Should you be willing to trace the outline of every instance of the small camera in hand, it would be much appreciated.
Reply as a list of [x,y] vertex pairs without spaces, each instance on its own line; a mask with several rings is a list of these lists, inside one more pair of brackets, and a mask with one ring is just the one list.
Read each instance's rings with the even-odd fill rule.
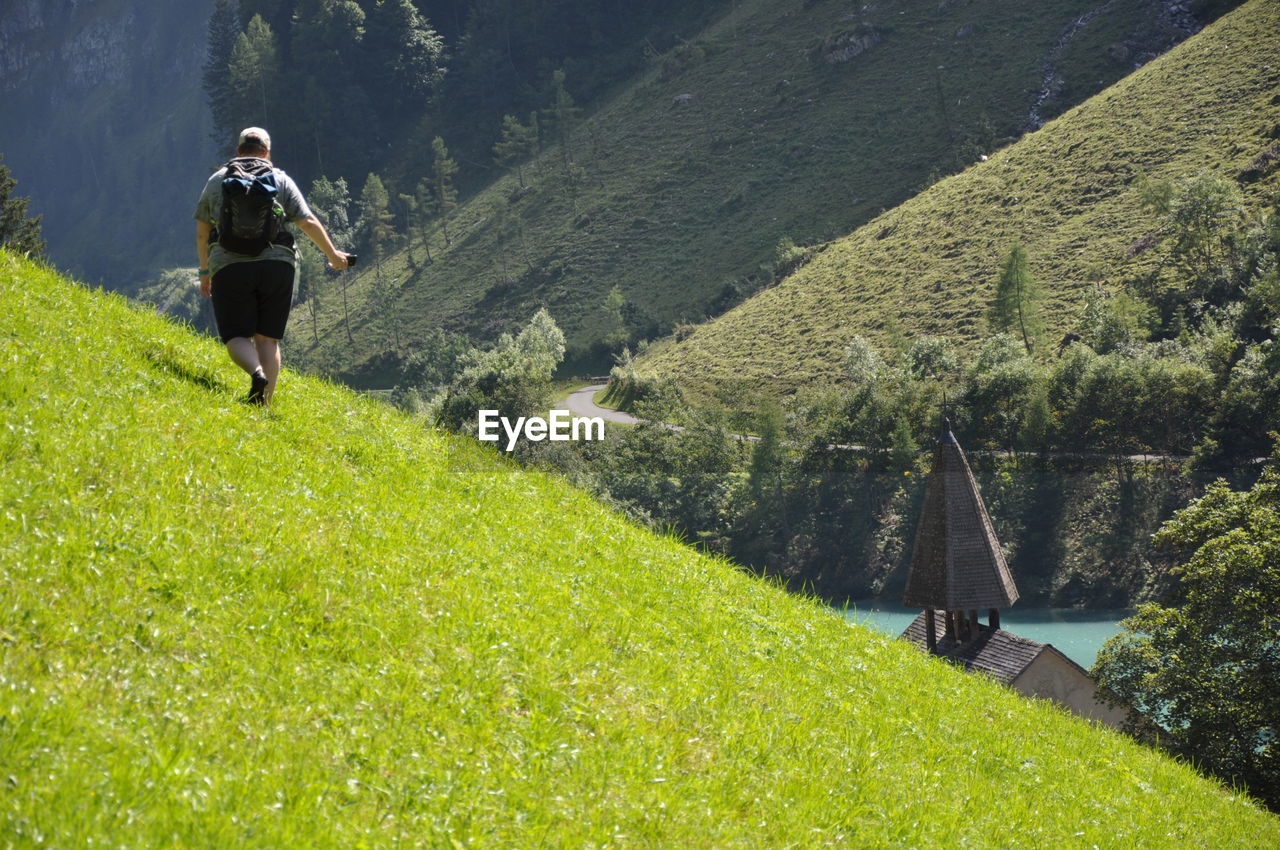
[[358,255],[353,253],[346,254],[347,260],[347,268],[352,268],[357,264]]

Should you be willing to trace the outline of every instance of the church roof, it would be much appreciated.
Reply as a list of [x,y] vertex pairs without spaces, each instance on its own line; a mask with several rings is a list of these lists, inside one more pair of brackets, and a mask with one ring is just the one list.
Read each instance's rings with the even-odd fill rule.
[[[1003,630],[979,624],[977,637],[962,643],[940,634],[937,640],[935,654],[960,664],[968,669],[981,671],[1006,684],[1010,684],[1033,663],[1040,654],[1049,650],[1057,652],[1052,646],[1015,635]],[[902,634],[901,638],[910,641],[922,649],[926,647],[925,612],[921,612]],[[939,610],[935,615],[940,628],[944,614]]]
[[952,611],[1009,607],[1019,596],[975,481],[964,454],[949,429],[938,442],[929,475],[903,602],[906,607],[935,608]]

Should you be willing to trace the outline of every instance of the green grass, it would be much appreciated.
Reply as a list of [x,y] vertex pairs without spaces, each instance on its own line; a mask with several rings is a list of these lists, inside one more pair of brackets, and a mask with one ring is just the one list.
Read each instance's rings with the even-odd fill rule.
[[577,390],[583,388],[589,384],[581,378],[567,378],[565,379],[555,379],[551,382],[550,393],[551,398],[557,401],[561,400]]
[[554,478],[523,472],[474,443],[435,432],[379,403],[317,380],[287,374],[271,411],[240,405],[241,378],[215,342],[0,252],[0,824],[3,846],[370,847],[374,846],[923,847],[944,846],[1273,847],[1280,838],[1280,821],[1167,757],[946,666],[719,562],[626,522]]
[[[947,335],[967,345],[986,333],[986,318],[1000,264],[1015,242],[1022,242],[1048,295],[1045,311],[1052,339],[1074,326],[1091,285],[1113,286],[1150,271],[1165,255],[1160,249],[1130,256],[1130,247],[1157,227],[1153,215],[1141,209],[1138,178],[1183,178],[1211,168],[1233,178],[1264,150],[1275,144],[1280,128],[1280,3],[1255,0],[1050,124],[963,173],[943,181],[831,245],[787,280],[700,328],[680,344],[668,341],[647,351],[641,368],[673,375],[688,388],[705,392],[714,385],[741,385],[773,393],[838,378],[842,350],[852,335],[863,334],[886,348],[904,336]],[[1254,210],[1274,202],[1280,171],[1242,187]]]
[[610,389],[606,387],[593,394],[592,401],[598,406],[609,409],[617,410],[618,409],[608,398]]
[[[553,146],[527,171],[532,190],[512,200],[516,176],[504,176],[457,211],[450,226],[455,243],[447,249],[438,233],[433,242],[434,263],[410,269],[403,250],[387,261],[384,273],[401,285],[391,315],[403,317],[406,343],[440,325],[488,340],[524,321],[541,306],[547,306],[577,352],[606,333],[605,296],[614,285],[661,329],[724,311],[738,296],[716,302],[728,284],[749,292],[772,281],[775,248],[785,236],[804,244],[836,239],[916,193],[936,168],[944,172],[975,160],[997,138],[1021,133],[1041,77],[1041,63],[1074,18],[1099,4],[1091,0],[1073,0],[1033,7],[1019,0],[943,4],[887,0],[866,8],[835,0],[737,0],[724,3],[724,15],[687,45],[654,61],[652,68],[584,121],[571,146],[582,175],[576,190],[568,191],[560,174],[561,151]],[[1077,102],[1128,72],[1130,64],[1108,57],[1107,46],[1131,37],[1148,44],[1159,39],[1145,31],[1157,3],[1133,2],[1111,5],[1077,36],[1093,46],[1066,52],[1059,63],[1072,99],[1051,101],[1048,115]],[[321,341],[304,343],[307,368],[364,380],[351,366],[393,346],[385,323],[371,307],[374,274],[366,268],[353,286],[355,357],[351,359],[336,291],[324,297]],[[853,29],[860,20],[875,27],[881,42],[841,65],[824,61],[823,41]]]

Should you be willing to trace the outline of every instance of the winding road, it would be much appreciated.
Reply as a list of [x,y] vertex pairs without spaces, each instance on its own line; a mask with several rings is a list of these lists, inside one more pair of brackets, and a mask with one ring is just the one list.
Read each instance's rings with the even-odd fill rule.
[[608,422],[630,425],[639,424],[642,420],[627,413],[599,406],[593,401],[596,393],[606,388],[608,384],[594,384],[574,391],[557,405],[555,409],[566,409],[575,416],[599,417]]

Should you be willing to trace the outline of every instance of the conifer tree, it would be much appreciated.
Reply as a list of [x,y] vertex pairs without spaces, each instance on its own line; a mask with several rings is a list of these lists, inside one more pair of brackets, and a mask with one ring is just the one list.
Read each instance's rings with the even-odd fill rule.
[[398,193],[396,198],[398,211],[404,226],[404,231],[407,261],[410,267],[416,271],[417,265],[414,255],[415,220],[417,216],[417,202],[414,195],[405,193]]
[[297,302],[306,309],[311,319],[314,341],[318,343],[318,313],[322,306],[320,298],[321,283],[324,277],[325,260],[320,251],[307,240],[301,240],[298,245]]
[[229,69],[233,50],[240,34],[236,0],[216,0],[209,22],[206,60],[203,70],[203,88],[209,104],[212,117],[214,141],[221,147],[225,145],[234,131],[234,102]]
[[903,415],[897,415],[894,421],[894,427],[890,437],[890,445],[889,458],[892,469],[904,472],[912,468],[919,453],[919,446],[915,439],[908,421]]
[[27,253],[34,256],[42,256],[47,248],[41,234],[40,215],[30,219],[27,214],[28,198],[11,198],[10,194],[16,185],[16,181],[3,163],[3,157],[0,155],[0,247],[11,251]]
[[1030,272],[1027,254],[1021,244],[1015,244],[1006,259],[997,282],[995,298],[990,317],[991,330],[998,332],[1004,331],[1014,333],[1020,336],[1028,353],[1033,351],[1044,329],[1039,307],[1041,299],[1040,288]]
[[362,54],[372,63],[367,73],[369,83],[366,87],[374,103],[377,114],[386,118],[392,126],[398,122],[395,117],[409,118],[421,113],[427,106],[432,89],[442,76],[443,41],[410,0],[380,0],[365,4],[367,16],[365,23]]
[[390,196],[381,178],[375,173],[370,173],[362,190],[360,202],[360,229],[373,255],[379,279],[382,277],[382,262],[395,236],[394,215],[390,209]]
[[402,350],[401,333],[403,326],[403,315],[395,306],[401,287],[395,280],[378,275],[375,279],[371,295],[371,303],[375,316],[390,335],[397,354]]
[[453,177],[458,169],[455,161],[451,158],[442,138],[437,135],[432,141],[433,161],[432,186],[436,210],[440,218],[446,245],[452,244],[448,229],[448,215],[457,205],[457,192],[453,185]]
[[[359,77],[365,61],[362,35],[366,17],[360,6],[350,0],[292,0],[293,17],[288,32],[286,79],[289,114],[280,132],[296,142],[289,145],[289,161],[301,171],[363,173],[369,170],[373,158],[370,140],[376,138],[379,123]],[[334,132],[359,126],[360,132]]]
[[570,144],[571,135],[575,127],[580,111],[574,100],[565,87],[566,75],[564,69],[553,72],[553,98],[551,107],[544,112],[551,123],[551,129],[557,142],[560,146],[564,170],[569,171],[572,159]]
[[747,483],[751,504],[748,516],[761,538],[772,539],[777,548],[784,549],[791,535],[786,506],[783,475],[782,441],[785,433],[785,419],[782,409],[775,400],[770,399],[763,404],[757,418],[758,440],[752,448]]
[[240,23],[246,27],[254,16],[260,17],[276,30],[281,30],[288,26],[293,16],[296,0],[237,0]]
[[493,150],[495,162],[501,168],[508,169],[515,165],[521,190],[527,188],[524,175],[523,164],[532,155],[536,142],[536,127],[523,125],[514,115],[504,115],[500,141],[494,145]]
[[538,158],[542,151],[542,135],[541,124],[538,111],[535,110],[530,113],[528,126],[532,142],[532,148],[531,155],[534,161],[535,172],[541,174]]
[[353,236],[349,210],[351,202],[349,187],[344,177],[331,181],[323,176],[313,181],[308,197],[309,204],[316,215],[321,219],[335,244],[342,246],[350,244]]
[[[313,211],[324,223],[335,245],[349,246],[353,240],[353,229],[350,222],[349,209],[351,200],[348,185],[343,177],[333,182],[322,176],[313,182],[309,196],[309,203]],[[350,325],[348,290],[348,275],[343,273],[339,277],[342,299],[344,327],[348,342],[353,341]]]
[[254,15],[243,33],[238,36],[232,50],[228,70],[231,96],[233,126],[240,124],[267,124],[271,116],[270,109],[274,99],[281,72],[275,36],[270,27],[260,15]]
[[427,262],[432,264],[433,260],[430,250],[431,224],[433,219],[432,212],[434,205],[434,191],[432,187],[432,181],[428,178],[423,178],[417,185],[415,192],[415,210],[410,225],[419,232],[424,248]]

